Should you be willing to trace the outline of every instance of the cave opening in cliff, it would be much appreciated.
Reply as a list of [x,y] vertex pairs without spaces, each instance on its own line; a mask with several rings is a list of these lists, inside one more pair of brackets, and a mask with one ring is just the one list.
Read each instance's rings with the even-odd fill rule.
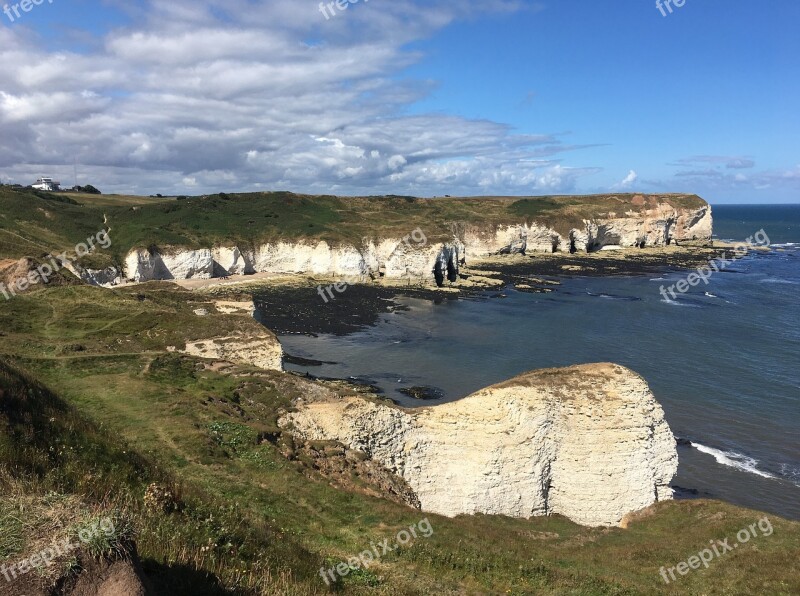
[[454,258],[455,257],[451,256],[447,264],[447,278],[451,283],[456,281],[458,277],[458,267],[454,262]]
[[574,238],[573,237],[570,241],[570,245],[569,250],[570,254],[573,254],[577,252],[576,242]]
[[442,287],[444,284],[444,274],[441,262],[440,260],[437,260],[433,271],[436,283],[438,287]]

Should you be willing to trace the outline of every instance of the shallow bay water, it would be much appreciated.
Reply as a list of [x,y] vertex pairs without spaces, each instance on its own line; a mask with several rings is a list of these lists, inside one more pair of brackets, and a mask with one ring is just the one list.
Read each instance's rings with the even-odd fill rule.
[[[610,361],[630,367],[647,380],[664,409],[673,433],[694,443],[679,447],[680,471],[673,484],[700,496],[713,497],[800,520],[800,319],[797,301],[800,288],[800,243],[800,206],[783,207],[716,207],[715,230],[720,238],[743,239],[764,228],[774,246],[769,253],[752,253],[675,300],[665,299],[660,291],[686,278],[687,272],[671,271],[658,275],[622,277],[562,277],[556,293],[530,294],[503,289],[504,298],[485,296],[436,304],[426,300],[398,298],[404,308],[382,316],[376,325],[349,335],[282,335],[281,340],[288,354],[334,363],[320,366],[286,366],[316,375],[344,378],[355,377],[371,381],[399,403],[411,407],[457,400],[483,387],[535,368]],[[414,385],[441,388],[444,398],[421,403],[397,391]]]

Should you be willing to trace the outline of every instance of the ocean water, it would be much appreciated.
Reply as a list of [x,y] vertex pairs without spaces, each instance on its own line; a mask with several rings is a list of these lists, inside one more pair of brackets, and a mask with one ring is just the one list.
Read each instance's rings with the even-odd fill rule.
[[679,446],[680,470],[673,483],[683,496],[711,497],[800,520],[800,308],[800,207],[796,206],[719,206],[714,209],[716,235],[723,239],[742,240],[764,229],[773,245],[770,253],[752,253],[684,295],[665,299],[660,290],[686,277],[687,272],[667,271],[660,275],[604,278],[563,277],[556,293],[544,295],[519,293],[507,287],[504,299],[484,297],[439,303],[401,298],[407,309],[384,315],[376,326],[345,336],[282,336],[284,347],[290,354],[335,363],[317,367],[288,366],[322,376],[367,378],[405,406],[423,405],[398,392],[399,388],[420,385],[441,388],[444,398],[427,404],[456,400],[486,386],[537,368],[606,361],[623,364],[643,375],[656,395],[675,434],[692,442],[692,446]]

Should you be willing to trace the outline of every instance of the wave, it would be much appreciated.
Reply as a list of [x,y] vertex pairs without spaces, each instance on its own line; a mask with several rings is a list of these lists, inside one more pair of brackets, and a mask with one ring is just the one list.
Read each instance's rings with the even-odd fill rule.
[[760,280],[760,283],[787,284],[788,285],[798,285],[798,282],[784,279],[776,278],[767,278]]
[[786,463],[780,465],[780,475],[794,484],[800,487],[800,466],[790,464]]
[[712,456],[719,464],[738,469],[742,471],[760,476],[766,478],[775,479],[776,476],[758,469],[757,465],[759,462],[753,458],[733,451],[724,451],[703,445],[696,442],[692,442],[692,446],[701,452]]
[[711,298],[717,300],[721,300],[727,304],[735,304],[726,298],[709,292],[705,292],[704,295],[709,298]]
[[632,296],[627,296],[615,295],[603,293],[593,293],[587,291],[588,296],[596,297],[613,300],[632,301],[640,301],[643,299],[638,297]]
[[673,306],[693,308],[703,308],[696,304],[691,304],[681,301],[672,300],[668,298],[664,298],[659,301],[661,302]]
[[790,243],[770,244],[771,249],[772,248],[792,248],[798,246],[800,246],[800,243],[788,242]]

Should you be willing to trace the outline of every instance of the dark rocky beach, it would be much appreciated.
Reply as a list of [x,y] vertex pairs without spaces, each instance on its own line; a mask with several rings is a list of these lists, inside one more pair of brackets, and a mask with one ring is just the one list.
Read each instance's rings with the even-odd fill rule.
[[694,269],[731,250],[728,246],[713,247],[672,247],[668,249],[649,249],[599,252],[587,254],[517,255],[498,257],[473,266],[468,262],[462,266],[456,281],[441,288],[417,285],[385,285],[378,283],[361,283],[348,285],[344,292],[322,295],[319,288],[326,288],[331,281],[297,281],[290,284],[260,284],[234,290],[237,295],[252,295],[256,306],[256,319],[277,334],[323,334],[346,335],[375,324],[381,315],[403,308],[395,299],[400,296],[429,300],[435,303],[453,300],[503,298],[502,289],[511,285],[518,291],[528,293],[542,293],[558,291],[558,278],[650,275],[668,270]]

